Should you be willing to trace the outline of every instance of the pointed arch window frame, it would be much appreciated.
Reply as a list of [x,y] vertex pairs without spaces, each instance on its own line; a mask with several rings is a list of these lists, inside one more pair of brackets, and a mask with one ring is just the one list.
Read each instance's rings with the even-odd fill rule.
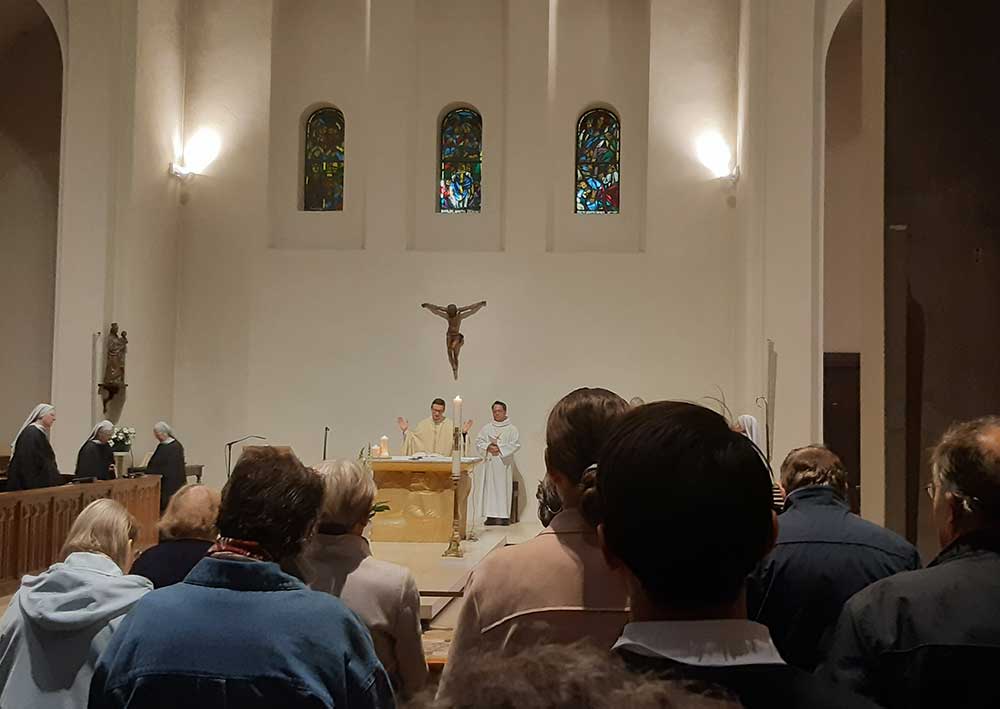
[[[303,124],[303,158],[302,175],[303,193],[302,210],[310,212],[340,212],[344,211],[346,167],[346,118],[342,110],[333,105],[325,104],[318,107],[308,113]],[[313,147],[316,143],[314,132],[314,124],[326,114],[331,114],[335,134],[332,149],[316,152]],[[332,186],[325,188],[317,187],[313,181],[323,177],[333,182]],[[323,192],[329,192],[329,196],[324,196]]]
[[[576,122],[574,140],[575,165],[574,213],[587,215],[602,214],[608,215],[619,214],[621,206],[621,176],[620,171],[621,149],[621,118],[614,109],[606,106],[598,106],[583,111]],[[592,132],[585,133],[587,121],[600,116],[610,118],[610,124],[601,137]],[[586,137],[591,139],[585,143]]]
[[[438,162],[438,193],[436,209],[441,214],[477,214],[482,212],[483,131],[483,118],[481,112],[471,105],[459,105],[445,111],[438,124],[437,144]],[[463,123],[479,135],[473,135],[471,144],[466,144],[446,136],[450,118],[457,117],[464,112],[472,115]],[[453,195],[459,195],[460,202],[457,206]]]

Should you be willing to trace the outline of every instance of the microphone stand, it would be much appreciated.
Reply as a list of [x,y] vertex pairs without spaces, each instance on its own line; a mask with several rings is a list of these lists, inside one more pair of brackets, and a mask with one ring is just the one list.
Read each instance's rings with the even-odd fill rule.
[[322,459],[324,462],[327,458],[327,447],[328,435],[331,430],[329,426],[325,426],[324,429],[323,452]]
[[249,435],[242,438],[229,442],[225,444],[226,456],[227,480],[231,475],[231,452],[234,445],[251,439],[266,440],[265,437],[254,435]]

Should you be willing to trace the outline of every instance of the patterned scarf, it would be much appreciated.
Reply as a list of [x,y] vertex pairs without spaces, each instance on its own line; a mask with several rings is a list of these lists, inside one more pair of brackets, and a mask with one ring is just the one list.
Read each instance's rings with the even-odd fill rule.
[[265,550],[261,546],[258,542],[221,537],[219,537],[215,544],[208,550],[207,555],[212,556],[223,554],[234,555],[248,558],[260,561],[274,561],[271,555]]

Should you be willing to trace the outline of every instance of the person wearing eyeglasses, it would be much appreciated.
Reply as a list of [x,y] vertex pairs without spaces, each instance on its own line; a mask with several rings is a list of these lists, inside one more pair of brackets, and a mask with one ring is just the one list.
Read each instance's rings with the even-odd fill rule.
[[924,570],[902,573],[873,584],[849,600],[836,626],[827,658],[817,673],[871,698],[886,708],[944,707],[962,709],[1000,706],[1000,685],[994,673],[1000,664],[1000,417],[992,416],[954,425],[944,435],[932,453],[930,495],[933,501],[933,516],[942,550]]
[[778,536],[774,548],[751,575],[748,587],[748,609],[750,618],[768,627],[781,656],[790,664],[812,672],[821,659],[823,638],[834,626],[845,602],[857,592],[874,582],[896,573],[921,568],[920,556],[916,548],[897,534],[851,513],[847,500],[848,474],[839,456],[825,446],[811,445],[791,450],[782,464],[780,473],[783,486],[788,492],[785,511],[779,516]]

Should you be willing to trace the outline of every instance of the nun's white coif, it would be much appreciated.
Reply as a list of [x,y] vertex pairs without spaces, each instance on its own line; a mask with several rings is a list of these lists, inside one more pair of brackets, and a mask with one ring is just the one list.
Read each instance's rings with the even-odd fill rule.
[[14,451],[17,440],[25,429],[56,409],[50,404],[44,403],[40,403],[35,407],[19,429],[11,444],[11,450]]
[[88,441],[97,439],[99,431],[104,430],[114,431],[114,424],[109,420],[102,420],[94,427],[89,436]]

